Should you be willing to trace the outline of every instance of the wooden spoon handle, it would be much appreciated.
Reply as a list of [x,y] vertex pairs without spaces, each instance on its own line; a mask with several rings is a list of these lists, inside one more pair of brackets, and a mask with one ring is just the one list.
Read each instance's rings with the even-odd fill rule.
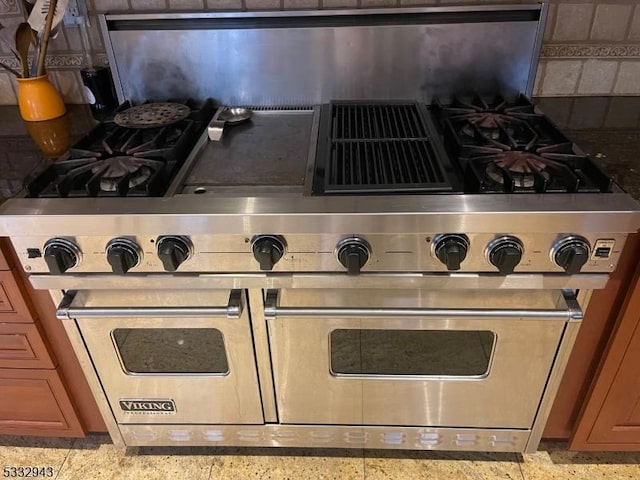
[[41,46],[38,59],[37,76],[40,76],[44,74],[44,68],[47,50],[50,37],[51,29],[55,12],[57,5],[57,0],[51,0],[50,2],[49,9],[47,13]]

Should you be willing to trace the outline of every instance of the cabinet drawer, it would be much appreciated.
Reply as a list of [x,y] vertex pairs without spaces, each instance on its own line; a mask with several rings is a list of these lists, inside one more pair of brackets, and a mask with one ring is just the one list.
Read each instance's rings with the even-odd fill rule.
[[13,266],[12,256],[8,254],[11,248],[9,240],[6,238],[0,238],[0,270],[10,270]]
[[0,368],[54,368],[55,366],[42,339],[43,336],[38,325],[34,323],[29,324],[13,323],[0,323]]
[[61,380],[57,369],[49,370],[0,369],[0,434],[52,436],[82,437],[84,433]]
[[14,270],[0,271],[0,322],[23,322],[30,323],[34,321],[34,315],[24,299],[23,294],[19,287]]

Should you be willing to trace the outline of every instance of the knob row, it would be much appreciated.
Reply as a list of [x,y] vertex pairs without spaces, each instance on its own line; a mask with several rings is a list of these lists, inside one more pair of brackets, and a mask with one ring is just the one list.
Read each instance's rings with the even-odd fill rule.
[[[579,273],[588,260],[590,253],[590,245],[586,239],[576,236],[569,236],[558,241],[551,249],[552,260],[568,274],[575,274]],[[521,262],[524,251],[522,242],[514,236],[504,236],[496,239],[487,246],[487,260],[503,275],[512,274],[516,266]],[[433,249],[435,256],[451,271],[459,270],[462,262],[466,257],[469,247],[469,241],[466,235],[446,234],[435,238]]]
[[[590,253],[590,245],[586,239],[576,236],[568,236],[557,242],[551,250],[551,259],[569,274],[577,274],[588,260]],[[492,241],[487,247],[487,260],[503,275],[511,274],[522,259],[524,252],[522,242],[514,236],[502,236]],[[432,254],[451,271],[459,270],[469,251],[470,243],[467,235],[457,234],[444,234],[433,238]],[[51,273],[61,274],[81,263],[81,250],[72,242],[63,238],[53,238],[46,243],[44,249],[44,259]],[[117,274],[124,274],[141,263],[143,255],[142,250],[136,242],[127,238],[115,238],[107,244],[106,255],[113,272]],[[179,236],[161,236],[157,242],[157,254],[163,265],[165,271],[174,272],[193,254],[193,245],[187,237]],[[367,241],[358,237],[349,237],[340,241],[336,249],[337,259],[350,275],[357,275],[370,259],[371,247]],[[253,255],[261,270],[269,271],[284,257],[286,250],[286,243],[283,237],[275,235],[254,236],[251,246]]]
[[[48,241],[44,247],[44,259],[51,273],[59,275],[80,264],[81,256],[80,249],[71,241],[61,238],[55,238]],[[106,245],[106,256],[114,274],[124,274],[141,263],[143,255],[142,250],[136,242],[127,238],[115,238]],[[179,236],[165,236],[159,238],[157,244],[157,253],[166,271],[175,272],[181,264],[189,258],[193,251],[192,244],[188,238]]]

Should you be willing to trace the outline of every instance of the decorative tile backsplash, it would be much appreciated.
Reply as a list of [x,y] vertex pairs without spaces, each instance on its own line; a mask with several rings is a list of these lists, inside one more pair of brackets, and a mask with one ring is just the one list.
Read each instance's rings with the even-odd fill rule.
[[[640,95],[640,0],[550,0],[539,71],[536,80],[535,94],[541,96]],[[108,12],[288,9],[374,8],[379,7],[508,3],[536,3],[536,0],[87,0],[91,23],[88,35],[94,63],[105,65],[107,61],[97,22],[96,13]],[[86,63],[79,26],[62,27],[51,46],[47,64],[52,78],[68,103],[85,103],[79,71]],[[24,20],[21,0],[0,0],[0,22],[8,28]],[[0,69],[0,104],[16,104],[16,86],[12,76]],[[19,66],[9,49],[0,42],[0,61],[14,68]]]

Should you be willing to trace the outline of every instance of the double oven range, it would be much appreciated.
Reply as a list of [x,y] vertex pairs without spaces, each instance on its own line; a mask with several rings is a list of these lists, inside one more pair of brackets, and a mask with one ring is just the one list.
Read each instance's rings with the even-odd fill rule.
[[[530,75],[498,71],[486,77],[480,69],[464,71],[477,77],[478,94],[454,93],[427,82],[429,100],[405,78],[392,93],[383,66],[369,66],[382,75],[380,86],[353,87],[353,75],[368,75],[365,68],[338,70],[347,55],[328,39],[349,37],[351,61],[392,34],[405,47],[433,34],[448,46],[443,27],[464,30],[472,45],[477,32],[528,35],[534,52],[544,24],[544,7],[523,4],[516,7],[446,8],[338,12],[333,16],[295,13],[104,16],[103,21],[120,96],[157,93],[140,87],[132,73],[142,71],[132,52],[143,43],[151,60],[156,29],[181,39],[199,35],[214,45],[244,34],[248,43],[288,46],[288,60],[309,54],[297,77],[310,101],[297,103],[296,88],[277,87],[269,64],[259,66],[267,100],[254,103],[252,120],[225,128],[221,141],[209,141],[205,127],[218,108],[210,101],[184,100],[190,115],[168,126],[137,129],[104,122],[28,185],[23,196],[2,206],[0,228],[11,240],[34,287],[50,290],[114,442],[126,445],[200,445],[293,446],[511,451],[535,451],[592,290],[604,287],[619,258],[627,236],[640,226],[640,208],[608,176],[525,97]],[[307,83],[304,73],[335,49],[336,76]],[[245,104],[243,80],[233,85],[219,79],[225,105]],[[311,55],[306,42],[324,40],[323,54]],[[484,60],[494,65],[509,52],[493,49]],[[426,52],[425,63],[440,61],[439,52]],[[508,86],[513,77],[524,79],[518,92]],[[182,93],[197,97],[189,88],[202,89],[196,78]],[[504,88],[491,85],[496,75],[505,75]],[[401,72],[416,66],[410,61],[394,66]],[[161,99],[177,97],[168,86]]]

